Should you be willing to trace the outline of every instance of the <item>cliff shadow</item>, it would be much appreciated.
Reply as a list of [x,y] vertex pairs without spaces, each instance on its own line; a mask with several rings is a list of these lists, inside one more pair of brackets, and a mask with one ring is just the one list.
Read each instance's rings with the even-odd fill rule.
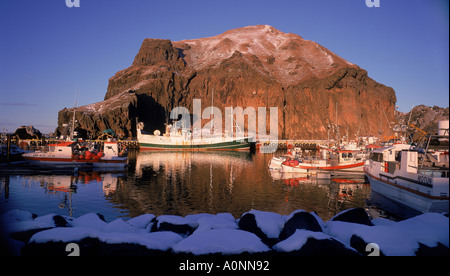
[[166,118],[167,110],[152,97],[146,94],[136,94],[138,102],[136,113],[138,122],[144,122],[144,131],[151,133],[157,129],[164,133],[165,127]]

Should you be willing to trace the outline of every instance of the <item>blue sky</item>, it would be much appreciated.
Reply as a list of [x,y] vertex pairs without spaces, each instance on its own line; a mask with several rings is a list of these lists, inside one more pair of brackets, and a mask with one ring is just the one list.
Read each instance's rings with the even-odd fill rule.
[[53,132],[57,125],[57,112],[65,107],[73,107],[75,90],[79,90],[78,105],[85,105],[103,100],[109,80],[116,72],[130,66],[144,38],[163,38],[175,41],[213,36],[234,28],[262,24],[270,25],[284,32],[291,32],[318,43],[342,57],[366,70],[371,78],[395,89],[400,112],[408,112],[413,105],[423,104],[433,106],[449,107],[449,0],[380,0],[380,8],[368,8],[364,0],[192,0],[188,1],[124,0],[80,0],[80,8],[68,8],[63,0],[2,0],[0,11],[0,130],[14,131],[21,125],[33,125],[44,133]]

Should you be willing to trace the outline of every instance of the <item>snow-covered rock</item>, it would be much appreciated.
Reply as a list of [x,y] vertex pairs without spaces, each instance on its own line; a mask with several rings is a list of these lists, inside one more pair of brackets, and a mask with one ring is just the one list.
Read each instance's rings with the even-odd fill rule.
[[93,229],[100,231],[103,231],[106,225],[105,219],[104,219],[103,215],[96,213],[88,213],[77,218],[70,222],[71,227],[85,227]]
[[[30,240],[29,246],[25,248],[25,252],[32,255],[37,254],[45,254],[54,253],[51,255],[67,255],[66,246],[70,243],[75,243],[80,249],[80,254],[94,255],[107,253],[113,255],[123,254],[130,255],[139,255],[136,253],[149,254],[141,248],[145,248],[149,251],[156,251],[162,253],[171,249],[172,247],[183,239],[180,235],[172,232],[136,233],[118,233],[104,232],[85,227],[68,227],[66,228],[56,228],[40,232],[34,235]],[[48,248],[54,251],[49,252]],[[136,252],[137,247],[140,251]]]
[[238,229],[238,226],[234,218],[231,214],[227,213],[223,213],[219,214],[210,216],[205,216],[201,217],[197,220],[198,226],[194,233],[194,234],[197,233],[213,229]]
[[380,225],[382,226],[364,227],[355,229],[351,238],[351,246],[361,252],[366,249],[367,244],[374,243],[378,246],[381,254],[389,256],[411,256],[416,255],[420,248],[424,246],[428,248],[440,248],[443,246],[447,247],[447,254],[449,253],[448,249],[449,245],[449,218],[443,215],[434,213],[427,213],[402,221],[393,224],[388,226]]
[[343,212],[325,223],[315,214],[300,209],[287,216],[274,213],[254,210],[245,213],[238,221],[229,213],[215,214],[199,214],[184,216],[155,216],[148,213],[128,220],[118,219],[106,223],[102,215],[93,213],[83,215],[77,218],[66,217],[52,214],[37,217],[25,211],[14,210],[2,215],[2,229],[1,238],[9,248],[2,250],[14,255],[67,255],[66,247],[70,242],[79,246],[81,255],[168,255],[187,254],[198,255],[219,254],[223,255],[256,254],[287,255],[368,255],[371,251],[390,256],[435,255],[449,255],[449,218],[443,214],[429,213],[398,222],[381,219],[367,221],[365,215],[359,210],[351,209]]
[[276,243],[281,231],[282,231],[285,223],[284,217],[279,214],[274,213],[270,212],[265,212],[254,210],[243,214],[239,221],[239,227],[243,230],[253,233],[259,237],[265,243],[269,245]]
[[142,232],[137,228],[133,226],[127,222],[119,218],[105,225],[103,231],[109,233],[137,233]]
[[127,222],[131,225],[137,228],[141,229],[145,229],[150,230],[156,217],[155,215],[151,214],[145,214],[129,219]]
[[37,216],[27,211],[18,209],[14,209],[7,212],[0,217],[0,221],[4,224],[6,224],[21,221],[31,221]]
[[171,215],[163,215],[156,218],[156,230],[154,226],[152,231],[170,231],[181,234],[185,235],[189,235],[193,233],[198,226],[198,224],[195,219],[191,219],[179,216]]
[[292,255],[319,256],[332,256],[336,255],[341,256],[356,256],[360,255],[357,251],[326,234],[321,232],[298,229],[286,239],[273,246],[273,249],[279,252],[288,253]]
[[303,210],[298,210],[293,212],[286,218],[286,222],[282,231],[279,238],[283,240],[288,238],[295,233],[297,229],[302,229],[317,232],[322,232],[322,228],[321,224],[317,220],[315,216]]
[[218,254],[228,255],[241,254],[246,252],[251,253],[258,253],[270,251],[270,248],[266,245],[254,234],[246,231],[234,229],[213,229],[197,233],[196,233],[186,238],[174,246],[173,247],[174,253],[190,253],[196,255]]
[[345,210],[335,215],[331,220],[332,221],[341,221],[345,222],[356,223],[371,226],[373,225],[368,215],[363,208],[354,208],[346,210]]

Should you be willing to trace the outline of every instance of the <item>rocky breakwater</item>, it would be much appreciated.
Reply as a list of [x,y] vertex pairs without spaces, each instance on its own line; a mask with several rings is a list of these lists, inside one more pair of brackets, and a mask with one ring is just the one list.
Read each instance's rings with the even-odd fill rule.
[[[365,70],[338,56],[321,45],[291,33],[286,33],[266,25],[257,25],[231,30],[217,36],[176,42],[159,39],[145,39],[131,66],[110,78],[105,101],[115,101],[115,97],[129,92],[135,95],[137,104],[127,106],[134,111],[123,112],[120,120],[108,121],[109,125],[113,130],[122,129],[124,134],[133,133],[136,118],[145,123],[146,131],[153,132],[156,128],[163,132],[165,123],[171,110],[178,106],[185,107],[192,112],[193,99],[201,99],[203,109],[210,105],[214,93],[214,105],[224,111],[224,107],[267,107],[267,122],[269,122],[269,107],[278,107],[278,137],[287,138],[320,139],[327,137],[328,127],[337,124],[340,128],[341,135],[348,130],[350,137],[357,133],[364,135],[376,135],[389,131],[388,124],[395,120],[394,115],[396,98],[394,90],[371,79]],[[102,118],[110,114],[105,109],[101,118],[89,113],[78,122],[90,132],[95,130],[94,126],[100,126]],[[67,117],[71,110],[61,110],[58,130]],[[210,121],[205,119],[202,124]],[[337,131],[336,127],[331,130]]]
[[169,215],[156,216],[151,214],[146,214],[126,220],[118,219],[107,223],[101,214],[89,213],[77,218],[55,215],[36,216],[26,211],[12,210],[2,216],[3,240],[2,249],[9,248],[9,254],[26,255],[68,255],[72,248],[78,255],[114,255],[189,256],[339,256],[385,255],[389,256],[430,255],[449,255],[449,216],[433,213],[424,214],[399,222],[382,219],[370,219],[362,208],[345,210],[326,222],[314,213],[298,210],[286,216],[275,213],[253,210],[244,214],[237,221],[230,213],[189,215],[184,217]]

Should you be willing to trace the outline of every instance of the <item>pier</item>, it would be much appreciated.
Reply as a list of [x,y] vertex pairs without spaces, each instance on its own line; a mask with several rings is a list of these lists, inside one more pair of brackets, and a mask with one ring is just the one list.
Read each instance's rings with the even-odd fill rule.
[[[9,143],[14,144],[18,146],[24,150],[30,150],[32,151],[38,149],[39,147],[46,146],[50,144],[52,144],[61,143],[62,141],[58,139],[49,139],[43,138],[41,139],[10,139]],[[139,149],[139,144],[137,140],[118,140],[119,146],[120,148],[133,149]],[[103,147],[103,143],[107,140],[84,140],[87,142],[94,142],[98,145],[102,147]],[[5,141],[5,145],[6,143],[8,141]]]
[[[295,148],[300,148],[303,150],[317,150],[319,147],[319,145],[324,145],[328,142],[325,140],[261,140],[256,143],[256,150],[262,149],[266,146],[276,146],[278,150],[285,150]],[[10,141],[11,144],[14,144],[25,150],[35,150],[42,146],[45,146],[51,144],[59,143],[62,141],[55,138],[29,139],[16,139],[12,138]],[[135,139],[130,140],[118,140],[120,148],[133,149],[139,149],[139,142]],[[98,145],[103,146],[104,140],[85,140],[88,142],[94,142]]]
[[266,140],[262,141],[258,141],[256,145],[257,150],[264,148],[266,146],[276,146],[278,150],[283,150],[295,148],[300,148],[303,150],[317,150],[321,144],[323,145],[327,143],[327,141],[325,140]]

